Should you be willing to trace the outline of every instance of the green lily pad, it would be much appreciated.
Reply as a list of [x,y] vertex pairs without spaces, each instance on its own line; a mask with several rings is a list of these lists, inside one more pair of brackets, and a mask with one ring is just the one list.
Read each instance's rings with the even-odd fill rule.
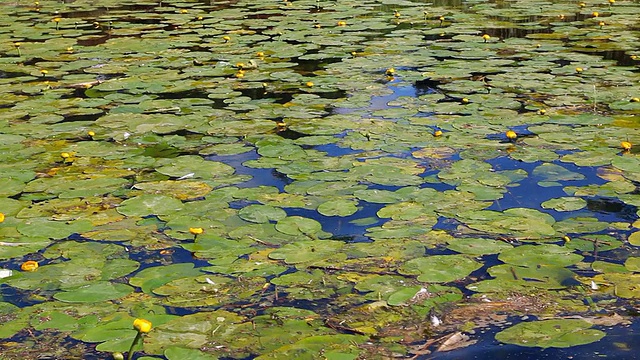
[[357,203],[351,200],[339,199],[335,199],[323,203],[319,205],[317,209],[319,213],[325,216],[337,216],[344,217],[352,215],[358,211]]
[[287,215],[285,211],[280,208],[275,207],[267,205],[250,205],[245,207],[238,212],[238,216],[244,220],[256,223],[265,223],[271,221],[278,221],[284,219]]
[[184,208],[183,202],[175,198],[163,195],[148,194],[144,194],[139,196],[123,201],[118,208],[118,212],[126,216],[137,216],[141,217],[151,215],[165,215],[178,212]]
[[43,218],[32,218],[18,224],[17,229],[23,235],[30,237],[43,237],[53,239],[62,239],[67,237],[72,234],[85,232],[90,230],[94,227],[89,220],[80,220],[67,222],[59,221],[53,221]]
[[524,322],[513,326],[496,334],[495,338],[500,342],[528,347],[554,348],[566,348],[574,346],[587,344],[598,341],[607,334],[602,331],[591,328],[591,324],[583,320],[575,319],[558,319],[554,320],[548,320],[528,322]]
[[400,270],[401,274],[414,275],[418,275],[418,281],[434,283],[432,282],[440,283],[449,282],[461,279],[467,276],[472,272],[480,268],[483,265],[463,255],[433,255],[435,256],[422,257],[410,260],[403,265]]
[[523,245],[502,251],[498,257],[502,261],[506,263],[516,265],[528,267],[535,267],[541,265],[566,266],[578,263],[584,258],[580,255],[573,253],[573,249],[551,244],[543,244],[541,245]]
[[65,291],[54,294],[54,298],[63,302],[82,303],[91,303],[107,301],[121,298],[133,292],[133,288],[125,284],[115,284],[107,282],[98,282],[74,289],[66,289]]
[[270,259],[283,260],[288,264],[312,263],[331,258],[336,256],[344,245],[344,243],[339,241],[323,240],[316,241],[300,241],[290,244],[288,244],[270,253],[269,255]]
[[193,264],[185,263],[162,266],[157,266],[144,269],[139,272],[130,278],[129,282],[131,285],[140,287],[144,293],[149,293],[154,289],[176,279],[199,275],[202,273],[197,269],[195,269]]
[[637,232],[633,232],[628,238],[629,243],[635,246],[640,246],[640,231],[635,231]]
[[[597,283],[614,284],[614,294],[619,297],[627,299],[636,299],[640,298],[640,288],[637,284],[640,279],[640,274],[634,273],[617,272],[615,273],[606,273],[597,275],[593,277],[593,281]],[[635,260],[631,260],[630,265],[633,269]]]
[[532,175],[538,178],[541,178],[538,183],[539,185],[544,187],[555,186],[560,186],[561,182],[568,181],[580,180],[584,179],[584,175],[574,172],[568,170],[562,166],[550,163],[545,163],[540,165],[533,170]]
[[542,207],[546,209],[553,209],[557,211],[574,211],[579,210],[587,206],[587,201],[581,198],[571,197],[562,197],[558,198],[552,199],[546,201],[541,204]]
[[564,245],[569,249],[574,249],[582,251],[596,251],[601,252],[618,248],[624,244],[620,241],[612,236],[606,235],[593,235],[589,236],[585,236],[577,238],[572,239]]
[[447,248],[460,253],[479,256],[479,255],[496,254],[501,252],[504,250],[512,248],[513,246],[503,241],[499,241],[490,239],[474,238],[456,238],[447,244]]
[[630,271],[636,272],[640,272],[640,257],[628,257],[624,264],[625,268],[629,270]]
[[205,179],[227,176],[233,174],[235,170],[230,166],[220,162],[212,161],[207,161],[198,156],[181,156],[176,158],[168,165],[163,166],[156,169],[159,173],[173,177],[178,178],[192,174],[194,178]]
[[288,235],[305,235],[312,238],[318,237],[319,238],[325,238],[331,235],[322,230],[322,225],[316,220],[298,216],[290,216],[278,221],[275,226],[278,231]]

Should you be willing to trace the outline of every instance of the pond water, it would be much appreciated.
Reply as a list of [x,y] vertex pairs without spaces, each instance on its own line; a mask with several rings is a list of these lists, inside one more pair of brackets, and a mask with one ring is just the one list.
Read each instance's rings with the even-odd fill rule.
[[[106,359],[128,356],[135,359],[362,359],[385,358],[448,359],[635,358],[640,290],[640,159],[638,155],[640,100],[640,4],[632,1],[439,0],[432,2],[326,0],[105,2],[80,1],[3,3],[0,15],[0,182],[0,359]],[[136,332],[134,319],[151,321],[151,332]]]

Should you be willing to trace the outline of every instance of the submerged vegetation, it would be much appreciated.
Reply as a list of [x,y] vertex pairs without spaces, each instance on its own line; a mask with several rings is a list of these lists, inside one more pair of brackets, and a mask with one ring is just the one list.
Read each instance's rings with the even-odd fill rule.
[[471,346],[480,340],[479,330],[498,325],[497,341],[526,347],[567,348],[606,340],[609,330],[635,323],[640,288],[639,156],[640,72],[640,4],[630,1],[438,1],[433,2],[328,0],[101,2],[78,0],[4,3],[0,15],[0,148],[0,349],[5,359],[120,357],[182,359],[251,358],[340,359],[410,357]]

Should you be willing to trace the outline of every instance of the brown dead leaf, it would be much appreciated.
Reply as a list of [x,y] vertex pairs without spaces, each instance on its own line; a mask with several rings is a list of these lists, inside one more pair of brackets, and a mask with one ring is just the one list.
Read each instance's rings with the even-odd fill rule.
[[457,332],[450,335],[436,350],[440,352],[450,351],[466,347],[475,344],[478,340],[471,340],[469,336],[460,332]]

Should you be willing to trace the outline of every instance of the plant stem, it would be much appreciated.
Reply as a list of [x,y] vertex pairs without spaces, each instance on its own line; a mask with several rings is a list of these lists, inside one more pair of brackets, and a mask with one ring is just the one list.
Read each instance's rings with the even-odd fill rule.
[[127,360],[132,360],[134,351],[134,348],[138,342],[142,339],[142,334],[141,332],[137,332],[137,334],[132,343],[128,353]]

